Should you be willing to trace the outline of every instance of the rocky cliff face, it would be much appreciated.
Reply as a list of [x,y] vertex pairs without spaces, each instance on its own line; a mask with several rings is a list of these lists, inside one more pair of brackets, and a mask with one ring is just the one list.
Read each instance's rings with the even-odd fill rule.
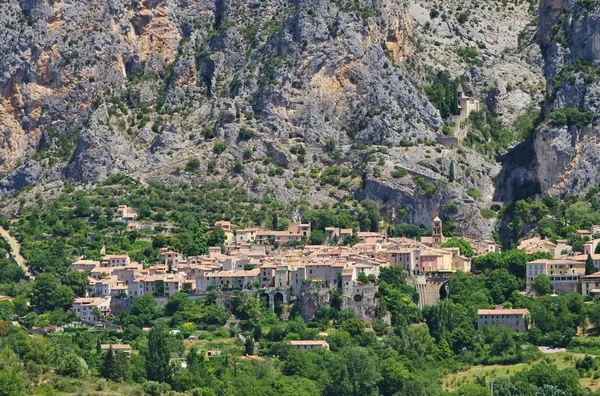
[[[541,3],[545,11],[540,13],[539,38],[543,48],[546,62],[545,73],[548,83],[549,94],[544,107],[544,113],[549,119],[542,124],[534,139],[534,148],[537,160],[534,168],[542,193],[557,194],[567,191],[574,193],[581,192],[599,184],[600,180],[595,171],[600,163],[600,130],[593,120],[600,112],[600,76],[597,69],[600,64],[600,6],[595,3],[547,1]],[[589,114],[589,119],[582,121],[575,120],[573,116],[568,116],[567,122],[556,122],[553,115],[568,111],[576,115]]]
[[[391,217],[398,208],[417,211],[409,221],[429,225],[433,213],[440,213],[450,200],[460,208],[446,215],[461,224],[458,229],[474,236],[489,235],[493,225],[479,213],[498,195],[493,182],[501,167],[471,150],[447,150],[433,143],[443,124],[438,112],[423,94],[424,77],[441,68],[463,77],[470,91],[484,100],[508,123],[541,97],[544,87],[539,84],[542,60],[538,47],[530,42],[534,32],[528,25],[533,16],[527,4],[490,7],[446,5],[433,17],[434,2],[393,0],[214,0],[76,1],[31,0],[0,3],[0,95],[0,171],[5,177],[0,183],[0,195],[10,194],[30,184],[61,180],[85,184],[99,182],[112,173],[123,172],[141,180],[158,179],[170,182],[202,182],[224,179],[257,195],[268,194],[288,202],[302,197],[313,202],[329,201],[358,189],[363,196],[385,201]],[[328,167],[356,169],[366,182],[350,176],[340,184],[319,183],[318,173]],[[583,37],[594,28],[583,21],[574,36]],[[408,175],[398,179],[390,176],[396,168],[408,169]],[[464,47],[478,50],[474,61],[459,50]],[[190,159],[200,159],[200,170],[185,168]],[[467,195],[474,189],[483,196],[478,203]],[[449,183],[450,164],[456,168],[456,182]],[[417,177],[436,188],[425,193],[426,186]],[[594,51],[579,49],[575,57]]]

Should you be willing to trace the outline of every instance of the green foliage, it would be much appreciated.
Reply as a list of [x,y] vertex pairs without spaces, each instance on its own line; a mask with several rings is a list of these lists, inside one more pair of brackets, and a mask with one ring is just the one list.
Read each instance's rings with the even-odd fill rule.
[[252,129],[245,125],[241,125],[239,132],[238,137],[241,140],[250,140],[253,136],[254,138],[255,133]]
[[213,147],[213,152],[218,155],[222,153],[226,150],[227,146],[227,144],[223,141],[216,141]]
[[[475,66],[479,67],[483,66],[483,61],[480,56],[479,52],[476,48],[472,47],[459,47],[456,51],[459,57],[466,63],[471,66]],[[468,15],[465,13],[461,13],[458,17]]]
[[417,186],[426,196],[431,198],[432,197],[437,193],[437,187],[430,183],[426,181],[425,180],[424,178],[420,177],[413,177],[413,181]]
[[401,178],[407,175],[409,173],[403,168],[397,168],[393,170],[391,174],[393,178]]
[[485,255],[473,258],[473,263],[477,270],[487,273],[497,269],[506,269],[513,275],[520,279],[525,279],[525,267],[527,262],[542,258],[551,259],[552,257],[549,253],[543,252],[537,252],[529,255],[519,249],[511,250],[503,251],[500,253],[493,252]]
[[43,273],[37,277],[32,290],[32,303],[42,311],[52,311],[56,309],[66,309],[70,307],[74,299],[74,292],[69,286],[61,285],[56,276],[50,273]]
[[540,295],[543,296],[548,294],[552,291],[551,286],[550,278],[545,274],[539,274],[534,280],[532,284],[533,289]]
[[467,145],[473,147],[483,154],[494,153],[501,153],[505,152],[515,139],[515,135],[513,131],[503,125],[501,121],[487,108],[486,109],[470,112],[468,120],[471,128],[478,132],[483,139],[476,137],[473,133],[469,133],[465,141]]
[[447,248],[456,247],[460,248],[460,254],[466,257],[471,257],[474,255],[475,251],[467,241],[461,238],[452,237],[442,244],[442,248],[443,247]]
[[458,105],[458,96],[457,94],[458,80],[453,80],[447,72],[443,72],[429,78],[430,84],[425,90],[426,94],[430,101],[440,112],[441,117],[445,119],[452,115],[456,115],[459,114]]
[[483,196],[482,192],[474,188],[472,188],[468,190],[467,195],[468,195],[475,200],[481,200],[481,199]]
[[190,159],[186,164],[185,169],[187,172],[193,172],[197,171],[200,167],[200,160],[196,158],[192,158],[194,159]]
[[551,123],[556,126],[573,126],[582,127],[590,125],[593,121],[595,117],[594,112],[584,112],[574,107],[570,107],[568,108],[560,109],[556,108],[552,110],[548,117]]
[[156,324],[151,330],[148,337],[148,349],[146,353],[146,373],[149,381],[168,382],[172,379],[172,369],[170,365],[171,349],[168,331],[164,324]]

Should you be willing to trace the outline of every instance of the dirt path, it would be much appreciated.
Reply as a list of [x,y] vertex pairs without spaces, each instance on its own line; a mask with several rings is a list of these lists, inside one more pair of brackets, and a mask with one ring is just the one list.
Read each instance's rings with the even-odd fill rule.
[[21,248],[19,243],[7,230],[0,226],[0,236],[6,240],[11,248],[10,255],[19,266],[24,270],[26,274],[31,280],[35,279],[35,275],[31,272],[27,264],[25,259],[21,255]]

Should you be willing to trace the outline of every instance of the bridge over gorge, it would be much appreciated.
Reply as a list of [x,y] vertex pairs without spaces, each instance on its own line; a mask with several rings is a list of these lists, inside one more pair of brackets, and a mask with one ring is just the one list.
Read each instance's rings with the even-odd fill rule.
[[448,282],[453,273],[433,273],[431,274],[417,276],[415,279],[415,286],[419,295],[419,302],[418,306],[422,309],[426,305],[430,305],[432,306],[437,305],[440,300],[446,298],[449,292],[448,287]]
[[490,209],[497,212],[498,211],[503,207],[504,203],[505,202],[495,201],[494,201],[489,204],[489,209]]

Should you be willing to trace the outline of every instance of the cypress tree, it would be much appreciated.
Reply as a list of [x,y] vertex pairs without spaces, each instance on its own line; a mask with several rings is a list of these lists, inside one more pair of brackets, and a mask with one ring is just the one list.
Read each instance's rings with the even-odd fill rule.
[[146,365],[147,379],[151,381],[163,382],[167,382],[171,379],[170,358],[171,353],[168,338],[167,330],[164,324],[160,324],[153,327],[148,336],[148,349],[146,353]]
[[451,161],[450,167],[449,170],[449,181],[454,183],[455,179],[454,162],[455,161]]
[[112,380],[114,376],[115,366],[115,362],[113,348],[112,350],[112,343],[104,356],[101,369],[101,373],[104,378]]
[[585,273],[587,276],[596,272],[596,269],[592,258],[590,254],[588,254],[588,256],[586,260]]

